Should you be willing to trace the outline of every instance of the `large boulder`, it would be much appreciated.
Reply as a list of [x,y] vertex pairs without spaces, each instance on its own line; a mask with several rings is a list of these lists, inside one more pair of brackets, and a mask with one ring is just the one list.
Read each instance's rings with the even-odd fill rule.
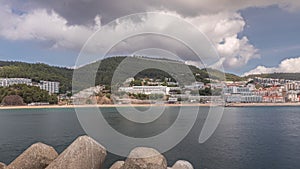
[[4,169],[6,166],[4,163],[0,162],[0,169]]
[[157,151],[155,149],[142,147],[138,147],[138,148],[133,149],[130,153],[124,164],[124,166],[120,169],[167,169],[167,162],[164,156],[162,155]]
[[187,161],[181,160],[177,161],[172,167],[172,169],[194,169],[192,165],[192,164]]
[[36,143],[31,146],[26,150],[10,164],[5,168],[8,169],[43,169],[47,167],[58,155],[54,148],[49,146],[42,143]]
[[91,138],[87,136],[82,136],[78,138],[70,145],[70,146],[51,163],[46,169],[100,169],[105,159],[107,153],[105,148],[97,142]]
[[123,167],[124,163],[124,161],[118,161],[114,163],[110,168],[111,169],[121,169]]

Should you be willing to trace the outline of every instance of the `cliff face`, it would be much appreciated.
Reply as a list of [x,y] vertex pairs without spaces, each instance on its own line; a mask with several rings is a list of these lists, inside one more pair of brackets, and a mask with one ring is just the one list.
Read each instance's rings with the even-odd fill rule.
[[105,96],[101,96],[103,97],[99,97],[97,100],[97,104],[112,104],[112,100]]

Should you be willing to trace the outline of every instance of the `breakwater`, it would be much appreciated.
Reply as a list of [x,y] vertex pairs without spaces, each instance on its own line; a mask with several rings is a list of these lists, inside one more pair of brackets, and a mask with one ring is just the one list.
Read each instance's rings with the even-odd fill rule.
[[[3,164],[5,163],[0,163],[0,169],[101,169],[106,157],[107,153],[106,149],[100,144],[91,138],[87,136],[80,136],[68,147],[59,155],[54,148],[48,145],[41,143],[37,143],[32,145],[27,149],[13,161],[8,165]],[[151,148],[143,147],[137,147],[131,151],[127,158],[123,161],[117,161],[108,169],[193,169],[193,167],[188,161],[180,160],[175,163],[172,167],[168,167],[166,158],[162,155],[156,150]]]

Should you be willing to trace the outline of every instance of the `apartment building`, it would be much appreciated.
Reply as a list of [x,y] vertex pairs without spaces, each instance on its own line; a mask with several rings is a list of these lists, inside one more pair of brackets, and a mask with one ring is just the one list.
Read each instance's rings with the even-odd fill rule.
[[6,87],[16,84],[21,84],[32,85],[32,81],[31,79],[23,78],[1,78],[0,81],[0,86],[2,87]]
[[40,88],[41,89],[45,90],[52,94],[55,93],[59,93],[59,87],[60,83],[59,82],[47,81],[40,81],[40,83],[38,85]]

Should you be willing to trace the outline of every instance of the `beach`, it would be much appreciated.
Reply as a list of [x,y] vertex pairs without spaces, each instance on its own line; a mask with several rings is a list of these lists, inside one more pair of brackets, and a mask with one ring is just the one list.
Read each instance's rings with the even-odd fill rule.
[[74,105],[49,105],[31,106],[26,105],[22,106],[1,106],[0,109],[35,109],[39,108],[43,109],[54,108],[82,108],[97,107],[101,108],[101,107],[105,108],[106,107],[140,107],[159,106],[166,106],[170,107],[187,106],[199,106],[204,107],[215,106],[217,105],[207,104],[202,104],[198,103],[200,104],[100,104],[102,105],[98,104]]
[[[30,106],[26,105],[22,106],[1,106],[0,109],[46,109],[51,108],[49,109],[56,108],[82,108],[97,107],[101,108],[110,107],[140,107],[159,106],[175,107],[184,106],[192,106],[190,107],[196,106],[203,107],[218,106],[222,106],[224,105],[219,105],[206,103],[206,104],[195,103],[187,104],[189,103],[185,103],[181,104],[105,104],[99,105],[101,104],[85,105],[50,105]],[[300,103],[229,103],[224,107],[259,107],[266,106],[264,107],[273,106],[300,106]]]
[[273,106],[300,106],[300,102],[297,102],[293,103],[232,103],[225,105],[228,107],[259,107],[266,106],[264,107]]

